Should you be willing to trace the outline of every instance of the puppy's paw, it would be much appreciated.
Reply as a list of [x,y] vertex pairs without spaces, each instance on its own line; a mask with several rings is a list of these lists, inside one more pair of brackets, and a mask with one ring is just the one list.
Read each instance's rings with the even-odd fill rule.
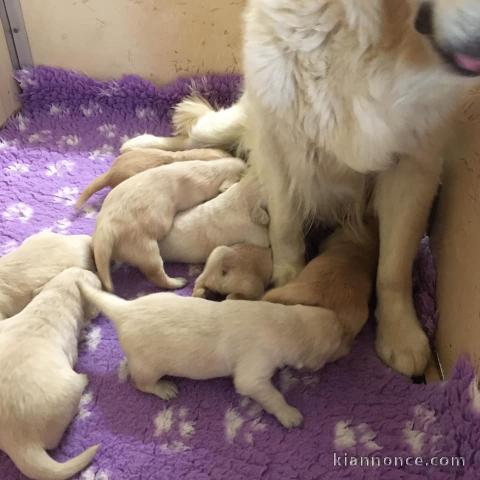
[[195,287],[193,290],[192,295],[193,297],[202,298],[206,298],[206,289],[202,287]]
[[[394,312],[390,312],[390,316],[387,322],[383,322],[377,311],[378,324],[376,345],[376,349],[379,356],[385,363],[397,371],[409,377],[422,375],[425,371],[427,365],[431,354],[427,337],[417,320],[415,313],[411,311],[410,315],[406,312],[399,316],[391,317]],[[388,315],[388,311],[384,311],[382,315]]]
[[277,412],[276,417],[283,426],[288,429],[300,426],[303,422],[303,417],[299,410],[291,406],[287,405],[288,406],[283,407],[281,411]]
[[180,277],[176,277],[178,278],[169,278],[169,279],[165,288],[172,289],[180,289],[184,287],[187,283],[187,279]]
[[176,385],[172,382],[164,380],[159,380],[155,387],[155,391],[156,395],[162,399],[167,401],[175,398],[178,394],[178,389]]

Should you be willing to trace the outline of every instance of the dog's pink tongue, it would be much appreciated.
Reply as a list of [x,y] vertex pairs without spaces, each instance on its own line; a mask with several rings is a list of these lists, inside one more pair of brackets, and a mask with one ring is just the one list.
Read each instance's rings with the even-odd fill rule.
[[455,60],[458,65],[464,69],[474,73],[480,73],[480,58],[476,58],[468,55],[457,53],[459,54],[455,54]]

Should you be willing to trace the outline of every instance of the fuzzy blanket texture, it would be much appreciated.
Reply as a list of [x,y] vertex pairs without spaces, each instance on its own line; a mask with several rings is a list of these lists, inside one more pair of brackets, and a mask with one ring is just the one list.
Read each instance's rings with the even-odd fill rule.
[[[91,324],[81,342],[77,371],[86,373],[91,380],[82,398],[77,415],[53,456],[62,462],[96,443],[103,445],[91,466],[77,477],[83,480],[223,479],[322,480],[480,479],[480,398],[472,369],[467,361],[460,361],[450,381],[430,385],[416,384],[385,367],[374,352],[374,323],[370,322],[359,337],[350,355],[312,375],[285,369],[274,380],[289,401],[304,413],[304,427],[288,432],[248,399],[236,395],[230,378],[207,381],[179,380],[179,398],[167,403],[139,392],[128,382],[124,359],[113,327],[102,315]],[[29,235],[45,229],[61,233],[92,233],[98,208],[107,192],[103,190],[90,199],[86,210],[78,214],[72,206],[81,191],[92,179],[107,170],[123,140],[144,132],[169,135],[171,110],[193,87],[218,106],[230,105],[239,95],[241,78],[229,75],[187,79],[159,88],[140,78],[128,76],[118,81],[100,82],[72,72],[43,67],[17,73],[21,89],[22,110],[0,130],[0,255],[12,250]],[[416,307],[428,332],[433,335],[436,318],[434,265],[426,238],[420,248],[414,275]],[[136,270],[121,265],[114,273],[117,293],[129,299],[155,290]],[[166,269],[173,276],[186,276],[190,283],[178,294],[189,295],[200,266],[170,265]],[[23,480],[9,459],[0,451],[0,480]],[[375,456],[374,466],[365,465]],[[420,457],[415,465],[409,457]],[[464,457],[459,463],[451,457]]]

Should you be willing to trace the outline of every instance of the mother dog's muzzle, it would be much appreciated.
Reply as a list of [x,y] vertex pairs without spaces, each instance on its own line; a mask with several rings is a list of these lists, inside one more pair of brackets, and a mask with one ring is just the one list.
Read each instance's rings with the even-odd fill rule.
[[464,2],[451,3],[448,7],[438,5],[435,0],[422,1],[415,22],[415,27],[418,32],[429,37],[433,47],[457,73],[467,76],[480,76],[480,1],[465,0]]

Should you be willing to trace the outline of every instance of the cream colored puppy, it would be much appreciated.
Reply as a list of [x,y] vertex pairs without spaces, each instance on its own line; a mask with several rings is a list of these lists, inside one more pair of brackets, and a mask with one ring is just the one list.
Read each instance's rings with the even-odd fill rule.
[[113,321],[123,350],[127,356],[129,372],[137,388],[144,392],[154,394],[165,400],[175,397],[178,391],[174,383],[161,379],[166,375],[202,379],[233,376],[237,392],[253,399],[287,428],[298,426],[302,423],[302,415],[298,410],[287,404],[283,396],[272,384],[270,379],[277,369],[286,366],[317,370],[334,357],[340,345],[342,332],[335,315],[330,311],[316,307],[286,306],[271,303],[230,300],[219,303],[197,298],[177,296],[171,293],[159,293],[128,301],[81,283],[81,288],[87,298]]
[[98,313],[84,300],[76,282],[80,280],[91,286],[100,287],[100,281],[94,273],[77,268],[69,268],[47,283],[43,289],[22,312],[0,324],[0,443],[0,447],[12,460],[20,471],[29,478],[40,480],[57,480],[69,478],[86,467],[91,461],[99,446],[90,447],[78,456],[64,463],[53,460],[46,451],[57,447],[66,429],[76,414],[80,398],[88,382],[86,375],[76,373],[73,369],[77,359],[77,341],[83,325]]
[[238,244],[231,246],[221,246],[216,248],[210,256],[201,275],[197,278],[193,292],[193,296],[207,298],[211,295],[219,295],[228,299],[256,300],[261,298],[271,281],[273,267],[271,249],[259,247],[247,244]]
[[201,263],[206,261],[212,251],[217,247],[223,245],[232,245],[238,243],[248,243],[262,247],[269,247],[269,241],[268,228],[269,218],[266,208],[266,203],[259,184],[255,176],[248,174],[239,182],[217,197],[211,200],[179,214],[175,217],[172,228],[168,234],[160,243],[160,250],[164,259],[169,261],[191,263]]
[[76,208],[80,208],[94,193],[108,186],[114,188],[121,183],[131,177],[146,170],[160,166],[176,162],[195,160],[203,160],[205,161],[229,157],[231,156],[222,150],[206,149],[195,149],[177,152],[172,152],[163,150],[146,148],[133,151],[127,151],[116,158],[109,170],[92,181],[81,194],[76,204]]
[[93,269],[93,263],[91,244],[91,237],[86,235],[78,235],[68,236],[47,232],[31,235],[18,249],[0,258],[0,320],[13,316],[22,310],[33,298],[34,293],[54,277],[67,268],[75,266],[86,269]]
[[110,259],[120,260],[139,268],[151,282],[162,288],[181,288],[186,282],[183,278],[169,278],[165,271],[157,242],[166,236],[170,230],[176,213],[190,208],[214,197],[221,191],[238,181],[245,169],[245,163],[239,159],[227,158],[207,162],[201,161],[192,161],[161,166],[143,172],[123,182],[109,193],[97,218],[96,230],[93,236],[94,255],[100,278],[107,289],[111,291],[113,287],[110,274]]

